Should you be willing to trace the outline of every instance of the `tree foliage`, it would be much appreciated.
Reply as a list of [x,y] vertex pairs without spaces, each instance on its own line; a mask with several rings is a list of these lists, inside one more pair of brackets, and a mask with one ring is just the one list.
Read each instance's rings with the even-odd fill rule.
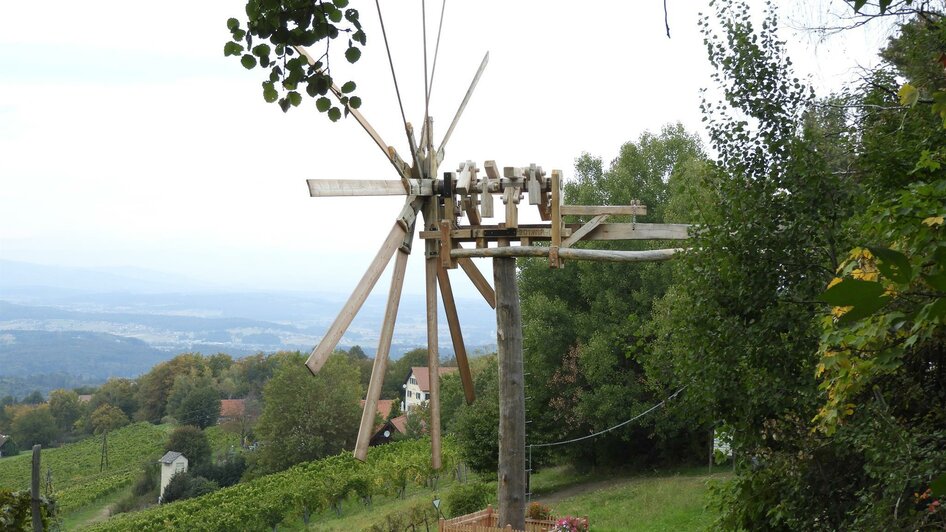
[[194,426],[187,425],[176,428],[169,436],[165,446],[165,451],[172,451],[182,453],[188,461],[188,467],[192,469],[198,469],[203,466],[211,463],[212,457],[212,448],[206,435],[202,430]]
[[[247,19],[243,28],[239,19],[231,17],[226,23],[232,37],[224,46],[224,55],[237,57],[245,68],[253,69],[258,66],[269,71],[267,78],[262,84],[264,101],[271,103],[277,102],[284,112],[302,103],[304,93],[315,99],[316,108],[334,122],[341,118],[342,112],[327,95],[331,90],[348,116],[349,108],[357,109],[361,104],[360,98],[352,93],[356,88],[354,81],[346,81],[339,90],[333,88],[330,47],[334,40],[347,34],[347,46],[343,56],[350,63],[356,63],[361,55],[361,47],[367,43],[357,9],[347,8],[348,0],[321,0],[311,1],[289,0],[247,0],[245,8]],[[308,47],[324,41],[324,52],[312,58],[312,64],[298,52],[296,47]]]
[[284,357],[272,378],[264,387],[264,408],[257,427],[257,434],[262,443],[257,462],[258,472],[276,472],[300,462],[329,456],[353,445],[361,412],[359,401],[363,397],[358,370],[345,356],[335,355],[330,357],[318,374],[312,376],[303,364],[304,358],[300,353]]

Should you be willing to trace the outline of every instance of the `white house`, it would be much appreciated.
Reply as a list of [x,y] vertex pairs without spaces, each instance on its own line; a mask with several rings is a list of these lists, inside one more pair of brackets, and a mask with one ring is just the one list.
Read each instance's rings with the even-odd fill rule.
[[[403,386],[405,393],[402,411],[408,414],[412,408],[422,404],[430,399],[430,376],[428,367],[411,367],[409,373],[405,379]],[[440,376],[458,371],[457,367],[439,367],[439,374]]]
[[177,473],[187,471],[188,467],[188,459],[179,452],[169,451],[158,461],[161,465],[161,480],[159,502],[163,499],[165,489],[173,476]]

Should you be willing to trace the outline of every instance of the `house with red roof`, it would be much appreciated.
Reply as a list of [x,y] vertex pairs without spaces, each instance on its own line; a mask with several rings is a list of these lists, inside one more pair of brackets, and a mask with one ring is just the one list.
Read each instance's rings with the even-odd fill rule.
[[[423,366],[421,367],[412,367],[403,384],[403,388],[405,392],[404,406],[403,411],[409,415],[411,409],[424,403],[430,399],[430,373],[428,367]],[[439,367],[439,374],[441,376],[459,371],[457,367]]]

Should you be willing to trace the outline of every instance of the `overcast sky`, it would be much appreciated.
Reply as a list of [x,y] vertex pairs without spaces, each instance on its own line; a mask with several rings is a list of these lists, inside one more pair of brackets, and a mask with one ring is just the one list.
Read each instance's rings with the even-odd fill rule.
[[[402,199],[309,199],[305,178],[397,179],[392,167],[352,118],[332,124],[308,102],[287,114],[261,99],[262,71],[245,71],[235,58],[223,58],[227,17],[241,16],[243,2],[4,1],[0,18],[0,259],[86,267],[130,266],[186,275],[214,286],[348,292],[355,284],[401,208]],[[665,36],[662,2],[510,2],[482,0],[475,2],[448,1],[431,104],[436,140],[442,137],[484,53],[490,51],[490,62],[446,150],[445,170],[463,161],[494,159],[501,166],[536,164],[572,175],[574,158],[586,151],[610,161],[623,143],[676,120],[700,134],[699,90],[710,85],[709,70],[696,21],[705,1],[668,0],[671,40]],[[352,67],[335,60],[333,75],[358,81],[363,113],[387,142],[409,157],[374,4],[353,0],[352,6],[360,9],[369,41],[361,61]],[[784,30],[799,71],[821,89],[841,87],[859,65],[869,65],[884,36],[876,31],[850,33],[821,45],[808,34]],[[381,2],[408,120],[420,125],[423,114],[423,74],[420,0]],[[796,26],[827,21],[825,4],[842,10],[841,2],[786,2],[782,20]],[[420,253],[414,253],[404,291],[419,293],[423,286]],[[440,2],[427,2],[431,56]],[[460,296],[476,293],[460,275],[453,285]]]

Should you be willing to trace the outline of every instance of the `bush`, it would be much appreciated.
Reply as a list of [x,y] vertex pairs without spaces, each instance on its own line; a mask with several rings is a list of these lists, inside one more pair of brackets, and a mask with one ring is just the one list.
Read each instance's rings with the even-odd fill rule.
[[526,516],[527,518],[539,520],[546,520],[551,518],[552,512],[551,508],[544,504],[537,502],[532,502],[527,506]]
[[195,474],[202,476],[217,483],[221,487],[226,487],[231,486],[239,482],[247,467],[247,463],[245,457],[240,454],[236,454],[217,464],[210,464],[194,469]]
[[184,425],[179,427],[172,432],[165,447],[165,451],[173,451],[182,453],[187,459],[190,468],[195,469],[211,461],[212,449],[206,434],[200,429],[194,426],[188,425]]
[[158,463],[145,465],[135,482],[132,491],[134,496],[139,497],[143,496],[159,488],[159,483],[160,467]]
[[447,493],[445,500],[447,510],[452,517],[468,514],[484,509],[490,503],[493,498],[494,493],[490,485],[480,481],[472,481],[467,483],[454,485]]
[[165,488],[161,503],[167,503],[179,500],[183,500],[207,494],[219,489],[219,485],[215,482],[200,476],[193,475],[189,472],[184,471],[175,474],[171,479]]
[[370,532],[401,532],[409,529],[414,530],[418,530],[429,529],[431,524],[436,524],[438,520],[438,516],[434,507],[430,503],[425,502],[421,503],[417,503],[405,509],[389,513],[379,522],[367,529]]

